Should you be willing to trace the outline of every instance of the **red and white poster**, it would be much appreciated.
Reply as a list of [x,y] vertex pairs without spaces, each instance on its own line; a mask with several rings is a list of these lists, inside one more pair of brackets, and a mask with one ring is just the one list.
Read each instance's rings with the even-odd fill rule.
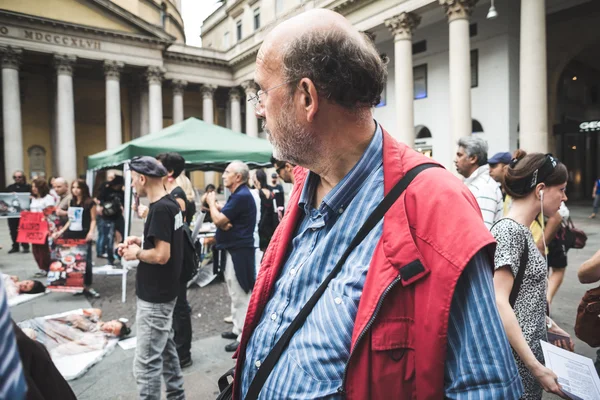
[[53,291],[74,292],[72,293],[82,292],[84,287],[84,276],[86,267],[87,251],[87,243],[85,239],[65,239],[59,238],[52,243],[51,254],[51,262],[47,278],[47,287]]
[[40,212],[21,211],[20,218],[17,241],[19,243],[44,244],[46,243],[46,238],[49,233],[49,227],[46,219],[44,213]]

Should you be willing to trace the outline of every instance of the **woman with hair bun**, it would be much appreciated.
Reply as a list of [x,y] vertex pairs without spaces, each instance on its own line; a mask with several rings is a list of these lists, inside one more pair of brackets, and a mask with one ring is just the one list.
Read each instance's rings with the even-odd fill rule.
[[[541,211],[543,215],[550,216],[556,214],[562,202],[567,200],[565,193],[567,178],[567,168],[552,156],[536,153],[526,155],[524,151],[518,150],[506,171],[503,182],[506,193],[512,197],[512,205],[506,217],[496,222],[490,231],[498,243],[494,260],[495,268],[494,283],[497,306],[513,352],[525,391],[522,399],[541,399],[543,390],[566,398],[558,383],[556,374],[545,366],[540,340],[547,341],[546,297],[548,270],[544,256],[538,250],[529,227]],[[565,334],[560,328],[553,326],[550,330]],[[569,348],[570,343],[554,343]]]

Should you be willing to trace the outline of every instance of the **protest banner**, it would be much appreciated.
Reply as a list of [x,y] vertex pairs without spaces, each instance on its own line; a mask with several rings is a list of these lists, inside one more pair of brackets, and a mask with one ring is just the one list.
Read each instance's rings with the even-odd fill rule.
[[29,210],[30,204],[30,193],[0,193],[0,218],[19,218],[22,211]]
[[38,212],[22,211],[18,231],[17,243],[21,243],[42,244],[46,244],[46,238],[49,232],[48,224],[43,212]]
[[51,262],[47,278],[47,286],[49,290],[75,293],[83,291],[84,285],[84,276],[86,267],[87,251],[87,243],[85,239],[67,239],[59,238],[53,241],[51,252]]

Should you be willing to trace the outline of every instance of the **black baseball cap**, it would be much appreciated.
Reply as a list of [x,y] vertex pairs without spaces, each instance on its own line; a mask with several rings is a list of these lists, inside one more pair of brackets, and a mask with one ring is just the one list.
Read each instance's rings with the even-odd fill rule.
[[130,169],[140,174],[151,177],[165,177],[168,173],[164,166],[157,161],[154,157],[146,156],[137,156],[132,159],[129,164]]

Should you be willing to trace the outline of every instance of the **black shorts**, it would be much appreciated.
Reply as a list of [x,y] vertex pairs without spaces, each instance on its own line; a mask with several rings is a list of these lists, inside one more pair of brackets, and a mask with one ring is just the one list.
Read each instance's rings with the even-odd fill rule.
[[567,267],[567,252],[563,242],[556,239],[553,239],[548,246],[548,266],[554,268],[563,268]]

